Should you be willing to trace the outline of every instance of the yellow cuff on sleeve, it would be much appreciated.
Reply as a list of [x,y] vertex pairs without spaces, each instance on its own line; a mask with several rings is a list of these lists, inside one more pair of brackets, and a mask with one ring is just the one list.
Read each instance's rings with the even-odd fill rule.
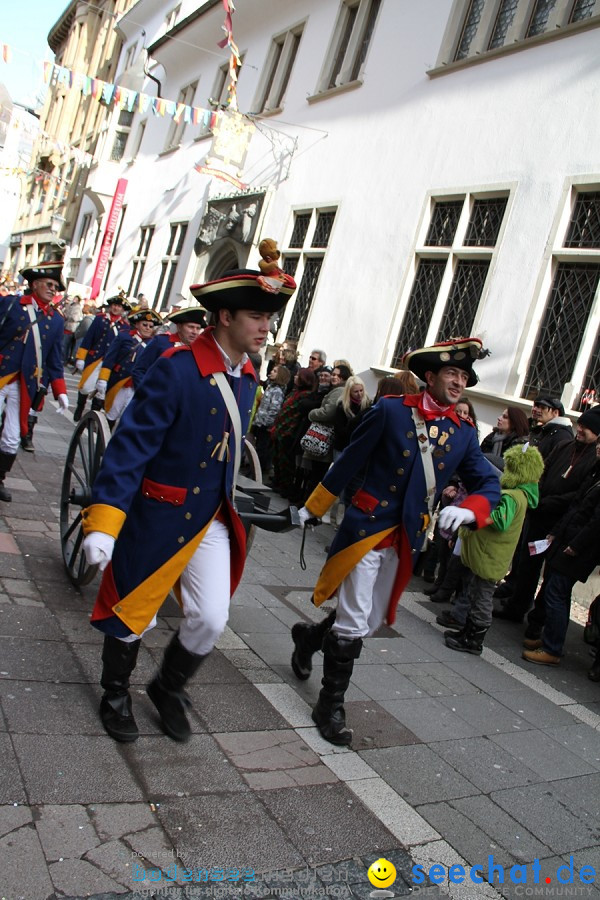
[[76,355],[76,360],[85,360],[88,354],[88,350],[85,348],[81,347],[77,350]]
[[117,538],[126,518],[126,514],[117,508],[103,504],[93,504],[83,510],[82,514],[83,524],[83,530],[86,535],[92,532],[101,532]]
[[99,380],[103,380],[108,382],[112,370],[107,368],[101,367],[100,372],[99,377],[98,375]]
[[319,483],[307,500],[305,506],[313,515],[321,518],[330,507],[336,499],[336,495],[327,490],[322,483]]

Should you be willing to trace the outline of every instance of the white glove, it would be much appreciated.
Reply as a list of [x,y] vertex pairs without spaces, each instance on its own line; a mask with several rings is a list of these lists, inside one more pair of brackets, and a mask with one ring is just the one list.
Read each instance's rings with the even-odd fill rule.
[[81,372],[82,372],[85,366],[84,360],[80,359],[77,359],[75,363],[75,367],[76,371]]
[[450,532],[454,532],[461,526],[467,525],[475,522],[475,514],[470,510],[465,508],[454,506],[448,506],[441,510],[438,520],[439,527],[445,531]]
[[92,532],[85,537],[83,543],[83,547],[87,560],[90,565],[98,565],[101,572],[105,569],[112,556],[115,542],[115,538],[105,533],[99,532]]
[[300,521],[300,527],[304,529],[308,520],[314,517],[312,513],[308,511],[307,507],[303,507],[298,510],[298,514]]
[[99,399],[105,399],[107,386],[107,381],[102,379],[98,379],[96,386],[96,397]]
[[64,414],[69,408],[69,401],[68,397],[66,393],[63,393],[57,396],[58,407],[57,412],[60,414]]

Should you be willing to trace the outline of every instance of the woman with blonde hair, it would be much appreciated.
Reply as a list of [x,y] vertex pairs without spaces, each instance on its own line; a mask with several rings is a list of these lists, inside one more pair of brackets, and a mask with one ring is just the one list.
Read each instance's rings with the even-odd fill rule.
[[334,439],[333,443],[334,459],[338,457],[348,444],[352,433],[362,416],[365,410],[369,408],[372,402],[366,392],[363,380],[359,376],[353,375],[346,380],[343,393],[337,404],[333,423],[334,429]]

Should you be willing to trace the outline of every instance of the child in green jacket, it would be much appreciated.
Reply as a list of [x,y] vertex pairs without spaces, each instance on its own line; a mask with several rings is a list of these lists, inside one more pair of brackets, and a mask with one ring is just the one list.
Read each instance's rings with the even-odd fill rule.
[[487,527],[474,531],[464,528],[460,529],[461,549],[461,561],[468,569],[465,586],[461,596],[463,610],[456,604],[453,611],[453,618],[459,621],[465,616],[465,625],[459,632],[451,631],[444,632],[446,645],[452,649],[477,655],[481,655],[484,638],[492,622],[493,593],[497,582],[503,578],[508,569],[519,538],[527,509],[537,507],[539,499],[538,483],[544,468],[542,456],[536,448],[526,443],[510,448],[504,455],[505,467],[500,479],[502,489],[500,502],[490,515]]

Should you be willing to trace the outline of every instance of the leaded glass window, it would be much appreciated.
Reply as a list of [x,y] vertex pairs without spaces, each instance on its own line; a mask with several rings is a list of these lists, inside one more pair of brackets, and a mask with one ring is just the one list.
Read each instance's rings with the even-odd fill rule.
[[296,215],[292,234],[289,245],[291,247],[302,248],[308,229],[311,217],[311,213],[301,213]]
[[490,264],[490,260],[458,260],[448,299],[437,337],[438,341],[448,340],[453,337],[470,336]]
[[419,263],[391,364],[394,367],[400,367],[404,354],[410,350],[424,345],[446,266],[447,260],[420,259]]
[[318,213],[316,226],[311,245],[313,247],[327,247],[329,240],[335,217],[335,211],[323,212]]
[[581,386],[579,402],[581,409],[587,408],[587,404],[581,404],[581,399],[585,391],[594,391],[594,401],[600,401],[600,333],[596,339],[596,343]]
[[425,245],[430,246],[452,246],[458,224],[464,201],[459,199],[458,201],[436,201],[427,235],[425,241]]
[[600,192],[578,193],[565,242],[565,247],[576,248],[600,248]]
[[547,24],[550,14],[555,6],[556,0],[537,0],[537,1],[527,32],[526,37],[534,36],[543,33],[546,29]]
[[577,22],[591,17],[594,13],[596,2],[596,0],[577,0],[574,4],[569,22]]
[[556,396],[561,396],[565,384],[571,380],[583,336],[600,281],[600,264],[570,263],[558,263],[548,303],[536,342],[536,348],[532,357],[523,389],[523,397],[532,398],[541,389]]
[[504,45],[508,31],[512,25],[519,4],[519,0],[502,0],[488,47],[488,49],[493,49]]
[[313,299],[323,259],[319,258],[307,258],[301,282],[297,290],[294,308],[287,330],[286,339],[298,340],[305,326]]
[[474,201],[472,212],[464,242],[464,246],[485,246],[492,247],[496,244],[507,203],[507,197],[499,198],[478,199]]
[[284,272],[294,278],[296,272],[299,260],[299,257],[295,256],[287,256],[287,254],[283,262],[282,268]]
[[469,55],[471,43],[477,32],[485,4],[485,0],[472,0],[465,21],[455,58],[457,60],[465,58]]

